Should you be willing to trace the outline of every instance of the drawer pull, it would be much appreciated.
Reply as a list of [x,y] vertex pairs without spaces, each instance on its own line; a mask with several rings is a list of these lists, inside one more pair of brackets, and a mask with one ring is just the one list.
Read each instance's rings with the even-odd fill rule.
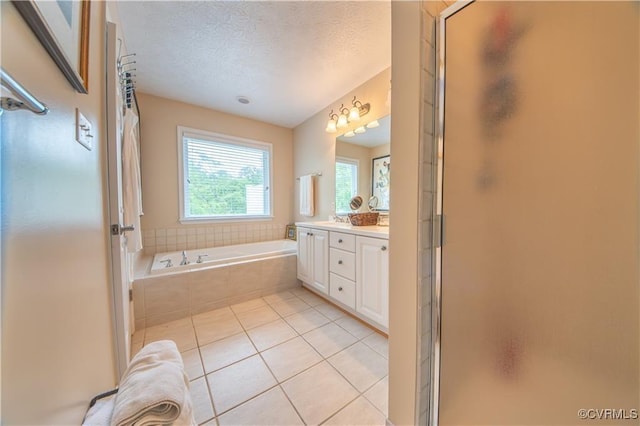
[[339,238],[338,243],[342,243],[343,241],[344,240],[340,239]]
[[343,287],[339,287],[338,289],[339,291],[343,291]]
[[342,265],[343,263],[342,259],[341,261],[340,259],[338,262],[339,265]]
[[382,251],[386,251],[387,249],[387,247],[386,246],[382,246],[381,249]]

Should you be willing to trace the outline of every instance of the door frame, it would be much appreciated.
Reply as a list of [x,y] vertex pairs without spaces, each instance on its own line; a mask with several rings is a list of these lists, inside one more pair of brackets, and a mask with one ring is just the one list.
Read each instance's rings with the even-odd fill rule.
[[441,330],[442,308],[442,252],[445,241],[445,218],[443,214],[444,166],[445,157],[444,136],[444,115],[446,84],[445,86],[446,56],[445,42],[446,32],[446,20],[469,5],[475,2],[475,0],[459,0],[442,11],[436,21],[436,41],[435,45],[437,62],[436,73],[435,134],[436,145],[434,148],[437,167],[435,189],[435,216],[433,238],[435,248],[432,253],[432,260],[434,264],[434,272],[432,280],[432,293],[431,350],[430,420],[429,424],[435,426],[439,425],[439,413],[441,358]]

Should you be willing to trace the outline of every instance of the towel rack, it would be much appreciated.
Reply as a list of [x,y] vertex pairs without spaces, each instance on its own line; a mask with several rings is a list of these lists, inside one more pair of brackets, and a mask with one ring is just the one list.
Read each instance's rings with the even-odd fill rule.
[[18,99],[18,100],[8,97],[4,97],[0,98],[0,106],[2,110],[13,111],[19,109],[26,109],[36,114],[43,115],[47,114],[49,110],[47,106],[38,100],[19,83],[14,79],[2,68],[0,69],[1,84],[12,92]]
[[[311,173],[310,176],[322,176],[322,172],[314,172],[316,173]],[[300,177],[297,177],[296,180],[299,181],[300,179]]]

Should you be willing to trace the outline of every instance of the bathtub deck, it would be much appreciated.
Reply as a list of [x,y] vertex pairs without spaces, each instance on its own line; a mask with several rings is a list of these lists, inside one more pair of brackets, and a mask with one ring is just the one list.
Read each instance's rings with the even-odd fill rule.
[[163,339],[173,339],[181,352],[189,379],[197,424],[218,425],[284,424],[293,425],[315,424],[334,425],[355,424],[384,425],[387,416],[388,386],[388,344],[386,338],[305,289],[298,287],[291,290],[274,294],[137,331],[133,337],[132,352],[137,352],[144,344]]

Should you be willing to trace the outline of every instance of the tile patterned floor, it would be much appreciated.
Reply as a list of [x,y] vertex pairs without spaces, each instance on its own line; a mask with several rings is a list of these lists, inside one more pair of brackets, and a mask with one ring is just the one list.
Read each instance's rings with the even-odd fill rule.
[[287,292],[278,293],[136,332],[132,340],[132,352],[136,352],[144,345],[157,340],[170,339],[175,341],[182,355],[189,378],[195,416],[198,424],[226,426],[231,425],[384,425],[388,409],[388,343],[386,338],[305,289],[297,288]]

